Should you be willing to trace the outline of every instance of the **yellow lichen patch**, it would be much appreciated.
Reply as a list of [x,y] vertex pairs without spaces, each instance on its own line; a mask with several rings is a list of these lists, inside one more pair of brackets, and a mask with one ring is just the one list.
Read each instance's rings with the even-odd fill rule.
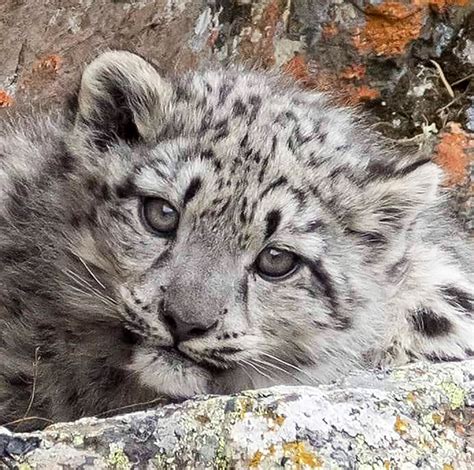
[[443,418],[440,414],[436,413],[433,413],[431,417],[432,417],[433,422],[438,425],[442,423],[443,422]]
[[384,461],[383,465],[385,469],[385,470],[389,470],[391,469],[391,465],[389,461]]
[[285,421],[286,418],[284,416],[280,415],[275,415],[273,418],[274,421],[280,426],[282,426]]
[[6,92],[2,90],[0,90],[0,108],[12,106],[14,102],[13,98]]
[[116,470],[129,470],[131,467],[130,461],[122,448],[115,445],[111,445],[110,453],[106,463],[110,466],[108,467]]
[[454,470],[454,467],[450,464],[444,464],[443,466],[443,470]]
[[240,419],[243,419],[247,413],[253,411],[253,403],[251,399],[247,397],[242,397],[237,400],[236,405],[236,411]]
[[465,398],[465,390],[464,390],[456,384],[452,382],[444,382],[440,385],[442,389],[448,397],[450,406],[453,410],[461,408],[464,404]]
[[261,451],[257,451],[253,456],[250,462],[249,467],[252,468],[258,468],[260,465],[263,459],[263,454]]
[[469,165],[469,160],[468,155],[469,149],[474,149],[474,140],[463,130],[459,124],[455,123],[450,123],[445,131],[441,135],[436,151],[435,161],[445,170],[446,176],[445,185],[450,186],[461,184],[465,181],[468,176],[467,170]]
[[324,461],[313,452],[307,450],[305,444],[301,442],[294,441],[294,442],[283,443],[283,450],[286,457],[290,458],[293,464],[295,469],[312,468],[322,468]]
[[412,392],[410,392],[408,393],[406,398],[408,402],[413,403],[416,401],[416,395]]
[[403,434],[407,432],[408,430],[408,422],[404,420],[399,416],[397,416],[395,422],[394,427],[395,431],[399,433],[399,434]]
[[378,5],[368,5],[366,8],[366,24],[364,28],[358,31],[354,38],[354,45],[363,53],[372,51],[379,55],[400,55],[405,51],[408,44],[413,40],[419,37],[423,23],[423,17],[426,11],[426,7],[413,5],[408,6],[394,1],[386,1]]

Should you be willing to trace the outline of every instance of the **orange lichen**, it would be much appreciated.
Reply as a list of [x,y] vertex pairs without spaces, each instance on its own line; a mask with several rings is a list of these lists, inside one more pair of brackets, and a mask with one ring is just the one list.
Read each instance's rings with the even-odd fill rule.
[[426,8],[421,6],[412,5],[408,6],[394,1],[386,1],[378,5],[368,5],[365,10],[367,19],[365,27],[357,32],[354,38],[354,44],[359,51],[365,53],[372,51],[379,55],[398,55],[403,53],[410,42],[419,37],[423,22],[423,18]]
[[253,456],[249,464],[249,467],[252,468],[259,468],[260,465],[263,459],[263,454],[261,451],[257,451]]
[[435,160],[444,170],[446,174],[445,184],[451,186],[461,184],[467,179],[467,170],[469,162],[468,153],[469,149],[474,149],[474,137],[464,132],[459,124],[455,123],[450,123],[446,131],[441,134],[440,140],[437,146]]
[[440,10],[444,10],[448,7],[453,6],[459,6],[463,7],[468,5],[470,0],[413,0],[413,5],[430,6],[435,7]]
[[333,72],[325,70],[319,70],[315,73],[311,73],[307,62],[302,54],[297,53],[282,68],[283,72],[289,75],[297,81],[307,88],[322,91],[326,91],[332,93],[343,105],[352,105],[378,98],[381,95],[379,91],[363,84],[357,86],[352,83],[348,83],[348,79],[352,78],[359,79],[363,79],[365,72],[365,67],[362,65],[353,65],[338,75]]
[[303,442],[294,442],[283,443],[283,450],[286,456],[290,458],[293,464],[293,468],[300,469],[305,466],[311,468],[321,468],[324,464],[323,460],[312,452],[307,450]]
[[399,433],[399,434],[403,434],[407,432],[408,428],[408,423],[399,416],[397,416],[396,419],[394,426],[395,431]]
[[242,59],[257,59],[264,67],[272,67],[275,63],[275,50],[274,43],[276,31],[283,12],[281,1],[277,0],[271,0],[265,7],[261,15],[253,20],[248,31],[241,39],[239,48]]
[[381,93],[377,90],[364,85],[352,88],[348,88],[349,97],[352,101],[356,103],[370,101],[379,97]]
[[282,68],[283,72],[289,75],[297,81],[304,83],[308,82],[309,78],[309,73],[308,66],[303,55],[299,53],[295,53],[292,59],[289,60]]
[[34,72],[43,72],[43,71],[55,73],[59,70],[62,64],[62,60],[60,56],[56,55],[50,55],[40,59],[34,64],[33,69]]
[[14,101],[14,99],[6,92],[2,90],[0,90],[0,108],[10,107],[13,105]]
[[363,78],[365,76],[366,72],[366,68],[364,65],[360,64],[354,64],[347,67],[340,74],[341,78],[349,80],[355,79],[359,80]]

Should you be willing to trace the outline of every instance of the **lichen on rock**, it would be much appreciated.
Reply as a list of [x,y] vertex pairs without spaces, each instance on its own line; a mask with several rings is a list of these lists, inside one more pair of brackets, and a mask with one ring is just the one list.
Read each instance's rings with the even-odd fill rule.
[[474,360],[441,364],[418,363],[390,371],[355,374],[335,384],[317,387],[275,387],[268,389],[246,391],[236,395],[199,397],[182,403],[105,419],[88,418],[72,423],[57,423],[40,432],[16,434],[4,429],[0,429],[0,460],[7,466],[24,469],[88,468],[125,470],[138,468],[177,469],[189,468],[236,469],[272,469],[276,468],[309,469],[361,468],[370,469],[422,468],[427,469],[470,469],[474,461],[474,443],[472,433],[472,421],[474,417]]

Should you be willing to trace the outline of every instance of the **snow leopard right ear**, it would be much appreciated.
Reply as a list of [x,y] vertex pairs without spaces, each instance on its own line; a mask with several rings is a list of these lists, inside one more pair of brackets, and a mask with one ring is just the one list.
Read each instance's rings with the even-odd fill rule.
[[126,51],[110,51],[102,54],[88,65],[84,71],[82,76],[78,99],[78,110],[76,118],[76,126],[86,125],[92,132],[94,142],[101,148],[106,148],[108,144],[121,139],[131,142],[138,141],[153,141],[162,126],[164,106],[172,93],[170,84],[166,82],[149,62],[137,55]]

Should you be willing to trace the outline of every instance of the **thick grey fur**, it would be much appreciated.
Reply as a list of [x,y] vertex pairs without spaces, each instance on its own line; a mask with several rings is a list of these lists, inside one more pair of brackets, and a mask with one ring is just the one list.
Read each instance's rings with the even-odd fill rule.
[[[211,70],[166,80],[146,60],[125,51],[104,52],[84,70],[74,118],[37,116],[0,124],[0,419],[4,424],[27,416],[55,420],[68,420],[166,396],[183,399],[201,393],[222,393],[275,384],[314,384],[326,382],[359,367],[386,367],[416,359],[457,360],[474,354],[474,279],[472,246],[448,212],[440,186],[441,170],[431,162],[405,156],[381,142],[382,138],[345,109],[336,108],[324,95],[303,91],[278,77],[237,69]],[[144,224],[141,208],[143,197],[162,197],[181,213],[176,236],[161,237]],[[281,281],[261,277],[254,266],[259,253],[269,245],[298,254],[299,268]],[[201,327],[193,337],[176,345],[164,316],[170,310],[178,321]],[[38,426],[43,422],[32,420],[25,428]]]

